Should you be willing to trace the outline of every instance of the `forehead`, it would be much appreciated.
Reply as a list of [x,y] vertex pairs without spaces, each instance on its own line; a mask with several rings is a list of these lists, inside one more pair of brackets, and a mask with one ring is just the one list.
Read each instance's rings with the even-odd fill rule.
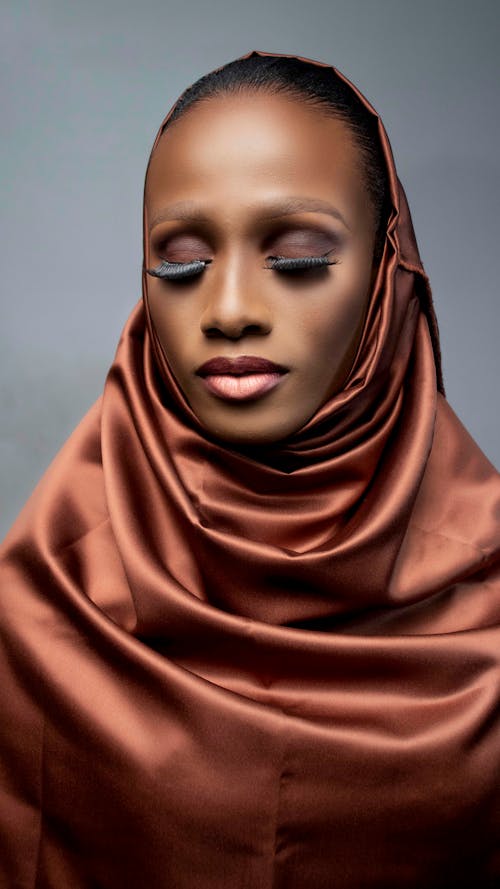
[[146,199],[149,211],[153,211],[169,201],[186,199],[212,201],[247,199],[250,193],[256,201],[265,196],[302,193],[339,201],[355,210],[358,204],[366,208],[366,192],[359,149],[351,130],[345,121],[325,113],[323,109],[289,95],[259,92],[214,97],[195,104],[165,130],[151,159],[146,186]]

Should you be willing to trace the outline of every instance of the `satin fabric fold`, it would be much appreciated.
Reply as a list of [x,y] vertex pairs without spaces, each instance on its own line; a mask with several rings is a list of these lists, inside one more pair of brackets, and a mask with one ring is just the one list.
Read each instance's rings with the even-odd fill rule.
[[406,203],[383,126],[378,122],[391,184],[392,206],[384,251],[358,351],[345,387],[285,442],[252,451],[221,445],[205,434],[174,379],[150,321],[145,274],[142,298],[127,322],[102,395],[61,450],[8,535],[1,552],[0,888],[11,889],[324,889],[461,889],[500,885],[500,478],[448,405],[436,374],[432,303]]

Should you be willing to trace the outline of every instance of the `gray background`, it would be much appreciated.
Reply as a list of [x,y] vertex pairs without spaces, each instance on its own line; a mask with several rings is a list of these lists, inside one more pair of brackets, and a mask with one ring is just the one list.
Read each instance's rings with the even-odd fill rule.
[[142,187],[149,150],[160,121],[180,92],[203,73],[252,49],[298,54],[333,63],[357,84],[382,115],[409,200],[421,253],[432,283],[441,332],[448,400],[490,459],[500,466],[500,422],[497,409],[500,362],[497,350],[499,311],[497,275],[500,205],[498,92],[500,4],[495,0],[463,3],[457,0],[309,0],[300,4],[291,0],[183,0],[121,0],[4,2],[1,8],[2,137],[0,146],[2,179],[0,375],[0,447],[1,483],[0,538],[6,531],[52,457],[101,390],[124,321],[140,295]]

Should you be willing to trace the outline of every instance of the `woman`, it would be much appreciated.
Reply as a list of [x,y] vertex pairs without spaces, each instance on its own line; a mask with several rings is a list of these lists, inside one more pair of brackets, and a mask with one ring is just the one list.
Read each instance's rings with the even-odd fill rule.
[[232,889],[495,886],[500,878],[499,686],[500,636],[500,479],[444,400],[437,331],[430,294],[384,129],[371,106],[346,79],[327,64],[252,52],[206,77],[185,92],[159,129],[145,184],[143,302],[134,310],[124,332],[101,399],[79,425],[36,490],[5,542],[2,555],[2,676],[1,883],[2,887]]

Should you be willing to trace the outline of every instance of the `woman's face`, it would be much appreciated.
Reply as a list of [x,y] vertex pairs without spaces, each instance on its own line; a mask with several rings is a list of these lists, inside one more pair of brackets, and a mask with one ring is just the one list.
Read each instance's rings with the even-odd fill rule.
[[[176,279],[148,277],[148,297],[152,321],[172,371],[199,421],[216,438],[235,444],[257,444],[278,441],[299,430],[330,396],[340,390],[350,369],[360,337],[371,287],[375,222],[362,171],[359,150],[346,124],[289,96],[251,93],[213,98],[194,106],[165,130],[151,161],[146,184],[146,203],[149,226],[149,269],[159,267],[163,260],[174,263],[210,260],[200,273]],[[333,264],[309,269],[286,269],[288,263],[272,258],[325,257]],[[212,359],[242,359],[247,361],[221,363],[199,369]]]

